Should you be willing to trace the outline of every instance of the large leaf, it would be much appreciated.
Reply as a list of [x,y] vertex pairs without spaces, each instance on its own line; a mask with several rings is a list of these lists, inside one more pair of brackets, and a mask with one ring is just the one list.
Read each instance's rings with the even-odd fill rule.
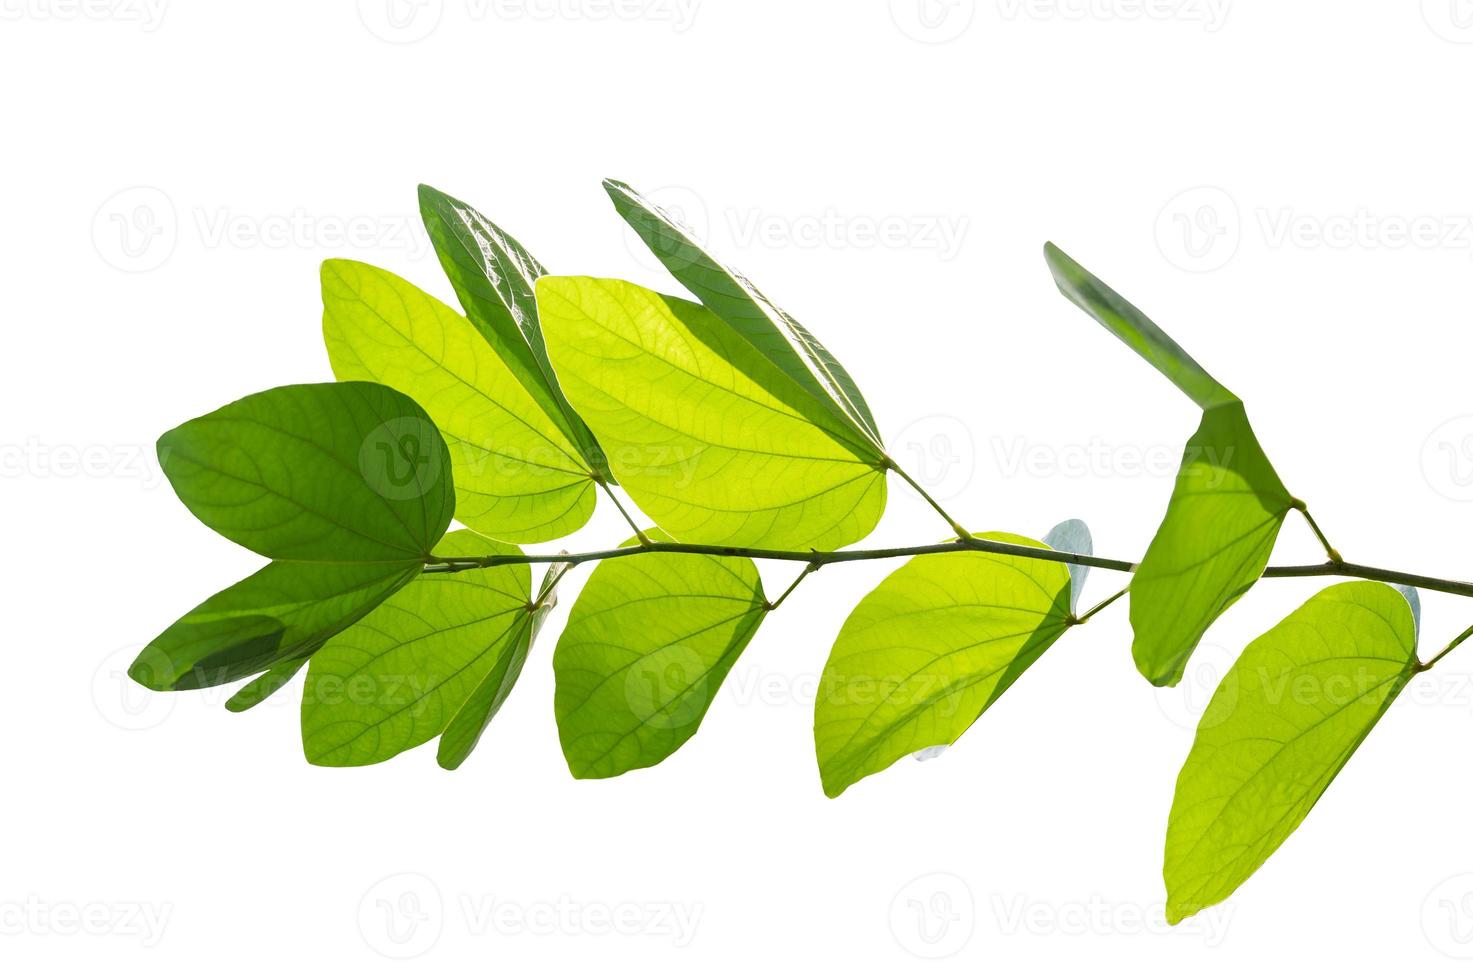
[[721,319],[700,306],[621,281],[575,277],[544,277],[537,282],[538,302],[549,351],[568,398],[597,435],[620,482],[644,512],[676,540],[745,546],[832,549],[854,542],[873,529],[885,505],[884,454],[840,424],[808,392],[771,363]]
[[[145,647],[129,671],[134,680],[156,690],[197,688],[236,680],[303,659],[415,577],[455,510],[446,447],[426,415],[406,396],[374,383],[348,383],[283,387],[253,395],[171,430],[160,441],[160,460],[182,500],[199,517],[222,534],[277,560],[249,577],[204,601]],[[238,695],[233,706],[246,707],[268,694],[273,681],[266,679]]]
[[380,385],[367,383],[289,385],[250,395],[165,433],[158,441],[159,462],[180,499],[206,526],[266,557],[307,561],[384,561],[423,560],[448,523],[455,504],[446,449],[425,413],[410,398]]
[[472,529],[502,540],[534,543],[562,536],[584,525],[594,509],[595,485],[591,468],[574,445],[493,348],[466,318],[397,276],[363,263],[332,259],[322,266],[325,341],[336,377],[380,381],[414,398],[429,414],[449,445],[458,503],[456,517]]
[[[821,677],[814,722],[815,745],[824,791],[833,798],[857,781],[918,750],[954,742],[1068,627],[1071,620],[1071,578],[1067,565],[1011,556],[967,552],[914,557],[863,598],[842,626]],[[1042,543],[1010,534],[988,533],[980,537],[1043,548]]]
[[758,573],[751,559],[653,553],[605,562],[595,569],[574,605],[555,652],[556,710],[560,741],[571,772],[577,778],[602,778],[657,764],[674,752],[695,733],[724,679],[765,616],[766,602]]
[[533,286],[536,279],[548,272],[522,245],[470,205],[424,184],[419,187],[420,212],[435,249],[467,316],[519,381],[570,441],[576,445],[591,469],[606,477],[604,458],[596,440],[562,395],[548,358],[537,314]]
[[1174,923],[1228,897],[1271,855],[1298,826],[1417,669],[1415,618],[1407,600],[1395,589],[1378,583],[1350,582],[1324,589],[1249,646],[1219,685],[1202,718],[1195,741],[1179,777],[1168,826],[1165,854],[1168,920]]
[[706,306],[733,327],[781,371],[805,389],[859,435],[881,446],[877,425],[856,383],[834,356],[804,326],[765,297],[748,279],[712,258],[677,221],[625,183],[606,179],[603,184],[617,210],[672,275]]
[[1134,631],[1133,655],[1139,671],[1155,685],[1174,685],[1181,679],[1187,662],[1208,627],[1259,578],[1267,564],[1280,527],[1289,510],[1297,503],[1285,488],[1254,435],[1241,401],[1210,375],[1148,317],[1050,243],[1045,255],[1061,291],[1160,371],[1204,410],[1200,426],[1188,443],[1167,512],[1135,574],[1130,592],[1130,617]]
[[[450,573],[424,575],[388,599],[358,624],[333,638],[311,658],[302,708],[303,745],[308,761],[319,765],[351,766],[378,763],[438,736],[482,683],[493,676],[511,686],[527,650],[523,643],[532,605],[529,568],[521,563]],[[516,549],[463,529],[446,535],[435,550],[441,558],[516,553]]]

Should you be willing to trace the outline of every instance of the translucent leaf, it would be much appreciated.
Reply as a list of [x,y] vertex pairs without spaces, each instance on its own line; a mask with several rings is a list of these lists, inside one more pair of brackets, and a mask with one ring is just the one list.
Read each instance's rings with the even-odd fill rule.
[[[1045,545],[1054,550],[1076,555],[1093,555],[1093,540],[1087,524],[1080,519],[1069,519],[1058,524],[1047,533],[1042,540]],[[1071,579],[1071,612],[1077,611],[1078,603],[1088,577],[1090,566],[1070,563],[1066,565]]]
[[616,280],[544,276],[536,286],[549,351],[567,396],[597,435],[620,482],[643,511],[676,540],[747,546],[830,549],[852,543],[871,531],[885,506],[884,454],[835,421],[809,393],[776,368],[722,320],[700,306]]
[[455,516],[472,529],[505,541],[538,542],[566,535],[585,524],[594,509],[595,486],[588,462],[492,347],[466,318],[397,276],[362,263],[331,259],[322,266],[325,341],[336,377],[379,381],[414,398],[435,422],[450,449],[458,505]]
[[[520,669],[531,603],[530,574],[527,565],[511,564],[448,574],[423,575],[391,597],[358,624],[325,644],[311,659],[302,707],[303,745],[308,760],[317,765],[352,766],[378,763],[440,735],[451,719],[488,677],[498,676],[509,686]],[[439,557],[518,553],[516,549],[464,529],[448,534],[435,549]]]
[[669,756],[695,733],[727,674],[765,616],[765,599],[759,575],[751,559],[653,553],[606,562],[596,567],[573,607],[555,652],[556,710],[560,741],[571,772],[577,778],[603,778],[654,765]]
[[547,355],[537,315],[533,283],[548,271],[519,243],[474,208],[427,185],[419,185],[420,212],[441,263],[469,319],[533,398],[580,452],[590,468],[604,476],[605,464],[597,441],[561,394]]
[[604,180],[604,186],[618,211],[672,275],[708,308],[734,328],[783,373],[803,387],[857,433],[880,447],[879,429],[854,379],[810,331],[764,296],[748,279],[712,258],[677,221],[622,181]]
[[159,461],[179,498],[202,522],[228,538],[268,558],[310,561],[421,561],[447,525],[454,505],[446,448],[424,412],[406,396],[374,383],[292,385],[250,395],[165,433],[158,442]]
[[[839,632],[821,679],[814,724],[816,753],[825,792],[833,798],[863,777],[879,772],[909,753],[954,742],[1069,627],[1071,580],[1065,564],[975,552],[915,557],[885,579],[856,606]],[[981,537],[1038,547],[1042,543],[1018,536],[990,532]]]
[[1168,919],[1173,923],[1225,899],[1266,861],[1306,816],[1416,670],[1415,623],[1409,604],[1395,589],[1378,583],[1350,582],[1324,589],[1249,646],[1221,682],[1201,720],[1195,741],[1179,777],[1168,826],[1165,856]]

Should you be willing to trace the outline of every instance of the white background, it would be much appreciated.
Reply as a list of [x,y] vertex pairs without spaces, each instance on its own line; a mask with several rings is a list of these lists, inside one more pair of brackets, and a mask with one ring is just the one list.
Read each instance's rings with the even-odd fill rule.
[[[368,770],[317,770],[302,760],[293,693],[233,717],[220,691],[148,696],[122,677],[130,657],[178,614],[260,564],[192,519],[161,480],[150,445],[164,429],[256,389],[327,378],[315,266],[335,254],[376,262],[451,297],[414,217],[419,180],[466,198],[516,234],[555,272],[617,275],[674,288],[631,244],[597,182],[617,175],[685,213],[712,245],[824,338],[861,382],[891,445],[969,525],[1039,535],[1065,516],[1088,519],[1102,554],[1139,557],[1161,515],[1194,406],[1054,292],[1039,250],[1050,237],[1146,309],[1246,402],[1279,473],[1352,560],[1473,577],[1473,209],[1466,96],[1473,66],[1473,11],[1465,0],[1391,3],[1131,0],[867,0],[840,3],[551,0],[220,4],[174,0],[0,0],[5,149],[0,195],[6,658],[0,717],[6,759],[0,883],[0,970],[11,976],[751,976],[1009,976],[1116,970],[1144,977],[1225,977],[1292,962],[1343,975],[1465,976],[1473,948],[1473,647],[1414,682],[1291,841],[1226,905],[1168,933],[1161,924],[1163,831],[1175,777],[1214,679],[1244,645],[1324,582],[1264,582],[1213,628],[1180,689],[1158,693],[1133,672],[1124,604],[1063,640],[946,756],[923,764],[906,761],[829,802],[821,793],[810,740],[813,684],[846,610],[889,569],[870,564],[823,571],[763,626],[693,741],[663,765],[606,782],[574,782],[557,749],[549,655],[568,603],[549,624],[514,695],[461,772],[440,772],[429,747]],[[873,544],[933,541],[946,529],[898,486]],[[1473,623],[1473,602],[1425,596],[1428,646]],[[1318,561],[1309,533],[1291,520],[1275,560]],[[606,505],[572,546],[624,537]],[[1096,572],[1088,602],[1121,584]],[[766,569],[774,593],[794,570]],[[600,929],[607,914],[639,929]]]

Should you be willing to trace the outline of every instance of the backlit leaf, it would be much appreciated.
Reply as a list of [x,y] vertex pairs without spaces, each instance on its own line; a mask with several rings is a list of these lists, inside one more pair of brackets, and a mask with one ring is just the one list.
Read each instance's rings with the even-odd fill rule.
[[603,184],[617,210],[666,268],[709,309],[745,337],[759,352],[860,435],[881,446],[877,425],[853,378],[811,332],[765,297],[748,279],[712,258],[677,221],[625,183],[606,179]]
[[469,319],[527,391],[580,452],[590,468],[602,474],[606,468],[596,440],[562,395],[547,356],[536,309],[533,283],[548,271],[518,242],[474,208],[427,185],[419,185],[420,212],[441,263]]
[[[302,707],[303,744],[309,762],[320,765],[351,766],[378,763],[438,736],[485,679],[500,674],[509,686],[519,672],[531,602],[530,573],[526,565],[514,564],[451,573],[425,574],[392,596],[359,623],[330,640],[311,658]],[[439,557],[518,553],[515,548],[466,530],[450,532],[435,549]]]
[[[727,674],[765,616],[765,599],[759,575],[751,559],[653,553],[604,562],[595,569],[573,607],[554,656],[558,734],[571,772],[578,778],[603,778],[654,765],[669,756],[695,733]],[[656,531],[651,538],[666,539]]]
[[588,463],[482,335],[464,316],[395,275],[365,264],[332,259],[323,265],[324,337],[336,377],[378,381],[413,397],[433,420],[449,446],[458,504],[455,516],[472,529],[502,540],[531,543],[563,536],[584,525],[594,509],[595,486]]
[[[915,557],[885,579],[857,605],[840,630],[821,678],[814,722],[815,745],[825,793],[833,798],[865,776],[879,772],[907,754],[954,742],[1069,627],[1071,592],[1070,574],[1065,564],[1003,555],[967,552]],[[980,537],[1043,548],[1042,543],[1014,535],[988,532]]]
[[884,454],[840,424],[813,397],[707,309],[621,281],[570,277],[544,277],[537,282],[538,302],[549,351],[566,395],[598,437],[620,482],[641,509],[676,540],[778,548],[834,549],[862,538],[875,526],[885,505]]
[[[1168,919],[1173,923],[1223,900],[1257,870],[1301,822],[1417,669],[1414,616],[1405,597],[1395,589],[1378,583],[1350,582],[1324,589],[1250,645],[1222,680],[1201,720],[1193,746],[1179,777],[1168,826],[1165,856]],[[1356,860],[1376,860],[1372,854],[1355,854]]]

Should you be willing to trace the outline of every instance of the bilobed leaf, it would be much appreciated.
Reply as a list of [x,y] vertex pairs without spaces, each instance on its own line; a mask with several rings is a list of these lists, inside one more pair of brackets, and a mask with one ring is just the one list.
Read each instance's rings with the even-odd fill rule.
[[475,748],[483,732],[497,712],[517,680],[543,623],[557,601],[557,584],[568,567],[561,562],[549,566],[536,597],[534,608],[524,614],[513,645],[509,646],[507,654],[499,659],[495,669],[488,673],[452,717],[438,743],[437,760],[441,767],[451,771],[458,768]]
[[[726,676],[766,614],[765,597],[756,568],[751,559],[652,553],[605,562],[595,569],[573,607],[554,656],[558,733],[570,771],[577,778],[603,778],[654,765],[669,756],[695,733]],[[652,540],[669,540],[657,532],[650,532]]]
[[[378,384],[356,383],[287,386],[252,395],[172,430],[160,439],[160,461],[181,499],[201,520],[229,538],[277,560],[201,603],[144,648],[129,671],[134,680],[155,690],[189,689],[231,682],[306,657],[414,578],[450,520],[455,505],[445,445],[426,415],[406,396]],[[266,694],[270,681],[262,679],[259,686],[238,695],[240,706]]]
[[708,308],[746,338],[770,362],[807,391],[859,435],[881,446],[877,425],[856,383],[834,356],[804,326],[765,297],[748,279],[712,258],[677,221],[625,183],[606,179],[603,184],[619,213],[667,269]]
[[1134,631],[1133,654],[1139,671],[1155,685],[1173,685],[1180,680],[1189,657],[1212,622],[1256,582],[1266,567],[1279,530],[1293,501],[1256,441],[1240,403],[1232,403],[1205,411],[1201,425],[1187,446],[1168,510],[1130,583],[1130,619]]
[[234,693],[226,702],[226,708],[234,713],[248,710],[265,701],[291,681],[307,662],[306,656],[277,663],[268,670],[254,678]]
[[[857,781],[918,750],[954,742],[1067,629],[1070,620],[1071,580],[1065,564],[974,551],[915,557],[885,579],[857,605],[843,625],[822,674],[814,721],[815,746],[825,793],[833,798]],[[1037,547],[1043,544],[1014,534],[988,533],[980,537]]]
[[[438,736],[487,676],[510,674],[513,681],[526,648],[520,645],[531,610],[530,573],[525,564],[511,564],[458,572],[423,575],[387,600],[359,623],[330,640],[311,658],[302,708],[303,745],[308,761],[319,765],[352,766],[378,763]],[[440,558],[519,553],[515,548],[466,530],[450,532],[435,548]]]
[[447,452],[428,416],[408,397],[379,384],[360,383],[289,385],[250,395],[165,433],[158,441],[159,462],[181,501],[204,523],[231,540],[269,558],[311,561],[421,561],[448,524],[454,504]]
[[505,541],[538,542],[562,536],[584,525],[594,509],[595,486],[590,467],[573,444],[482,335],[464,316],[395,275],[365,264],[334,259],[323,264],[324,337],[336,377],[378,381],[413,397],[435,422],[450,449],[458,505],[455,517],[474,530]]
[[596,440],[563,397],[548,359],[537,315],[533,284],[548,271],[522,245],[470,205],[424,184],[419,187],[420,212],[434,248],[470,322],[476,327],[521,384],[571,442],[577,446],[589,467],[603,475],[606,465]]
[[[1179,777],[1168,826],[1165,854],[1168,920],[1174,923],[1226,898],[1265,862],[1306,816],[1418,667],[1413,614],[1406,599],[1389,585],[1353,581],[1324,589],[1249,646],[1220,683],[1201,720],[1195,741]],[[1375,860],[1373,855],[1357,855],[1356,860]]]
[[1134,631],[1133,656],[1140,672],[1157,686],[1175,685],[1182,677],[1187,662],[1208,627],[1257,581],[1265,568],[1283,520],[1295,503],[1257,441],[1241,401],[1211,376],[1148,317],[1050,243],[1045,255],[1061,291],[1160,371],[1204,410],[1200,426],[1188,443],[1167,512],[1131,582],[1130,617]]
[[544,277],[537,282],[539,309],[551,357],[568,398],[598,437],[620,482],[642,510],[677,541],[779,548],[830,549],[852,543],[872,531],[885,505],[884,454],[835,421],[823,406],[708,309],[621,281],[573,277]]
[[153,690],[186,690],[217,685],[243,679],[285,661],[309,656],[329,638],[350,626],[399,589],[415,579],[423,566],[419,560],[391,562],[344,562],[279,560],[202,602],[146,646],[130,668],[129,676]]

